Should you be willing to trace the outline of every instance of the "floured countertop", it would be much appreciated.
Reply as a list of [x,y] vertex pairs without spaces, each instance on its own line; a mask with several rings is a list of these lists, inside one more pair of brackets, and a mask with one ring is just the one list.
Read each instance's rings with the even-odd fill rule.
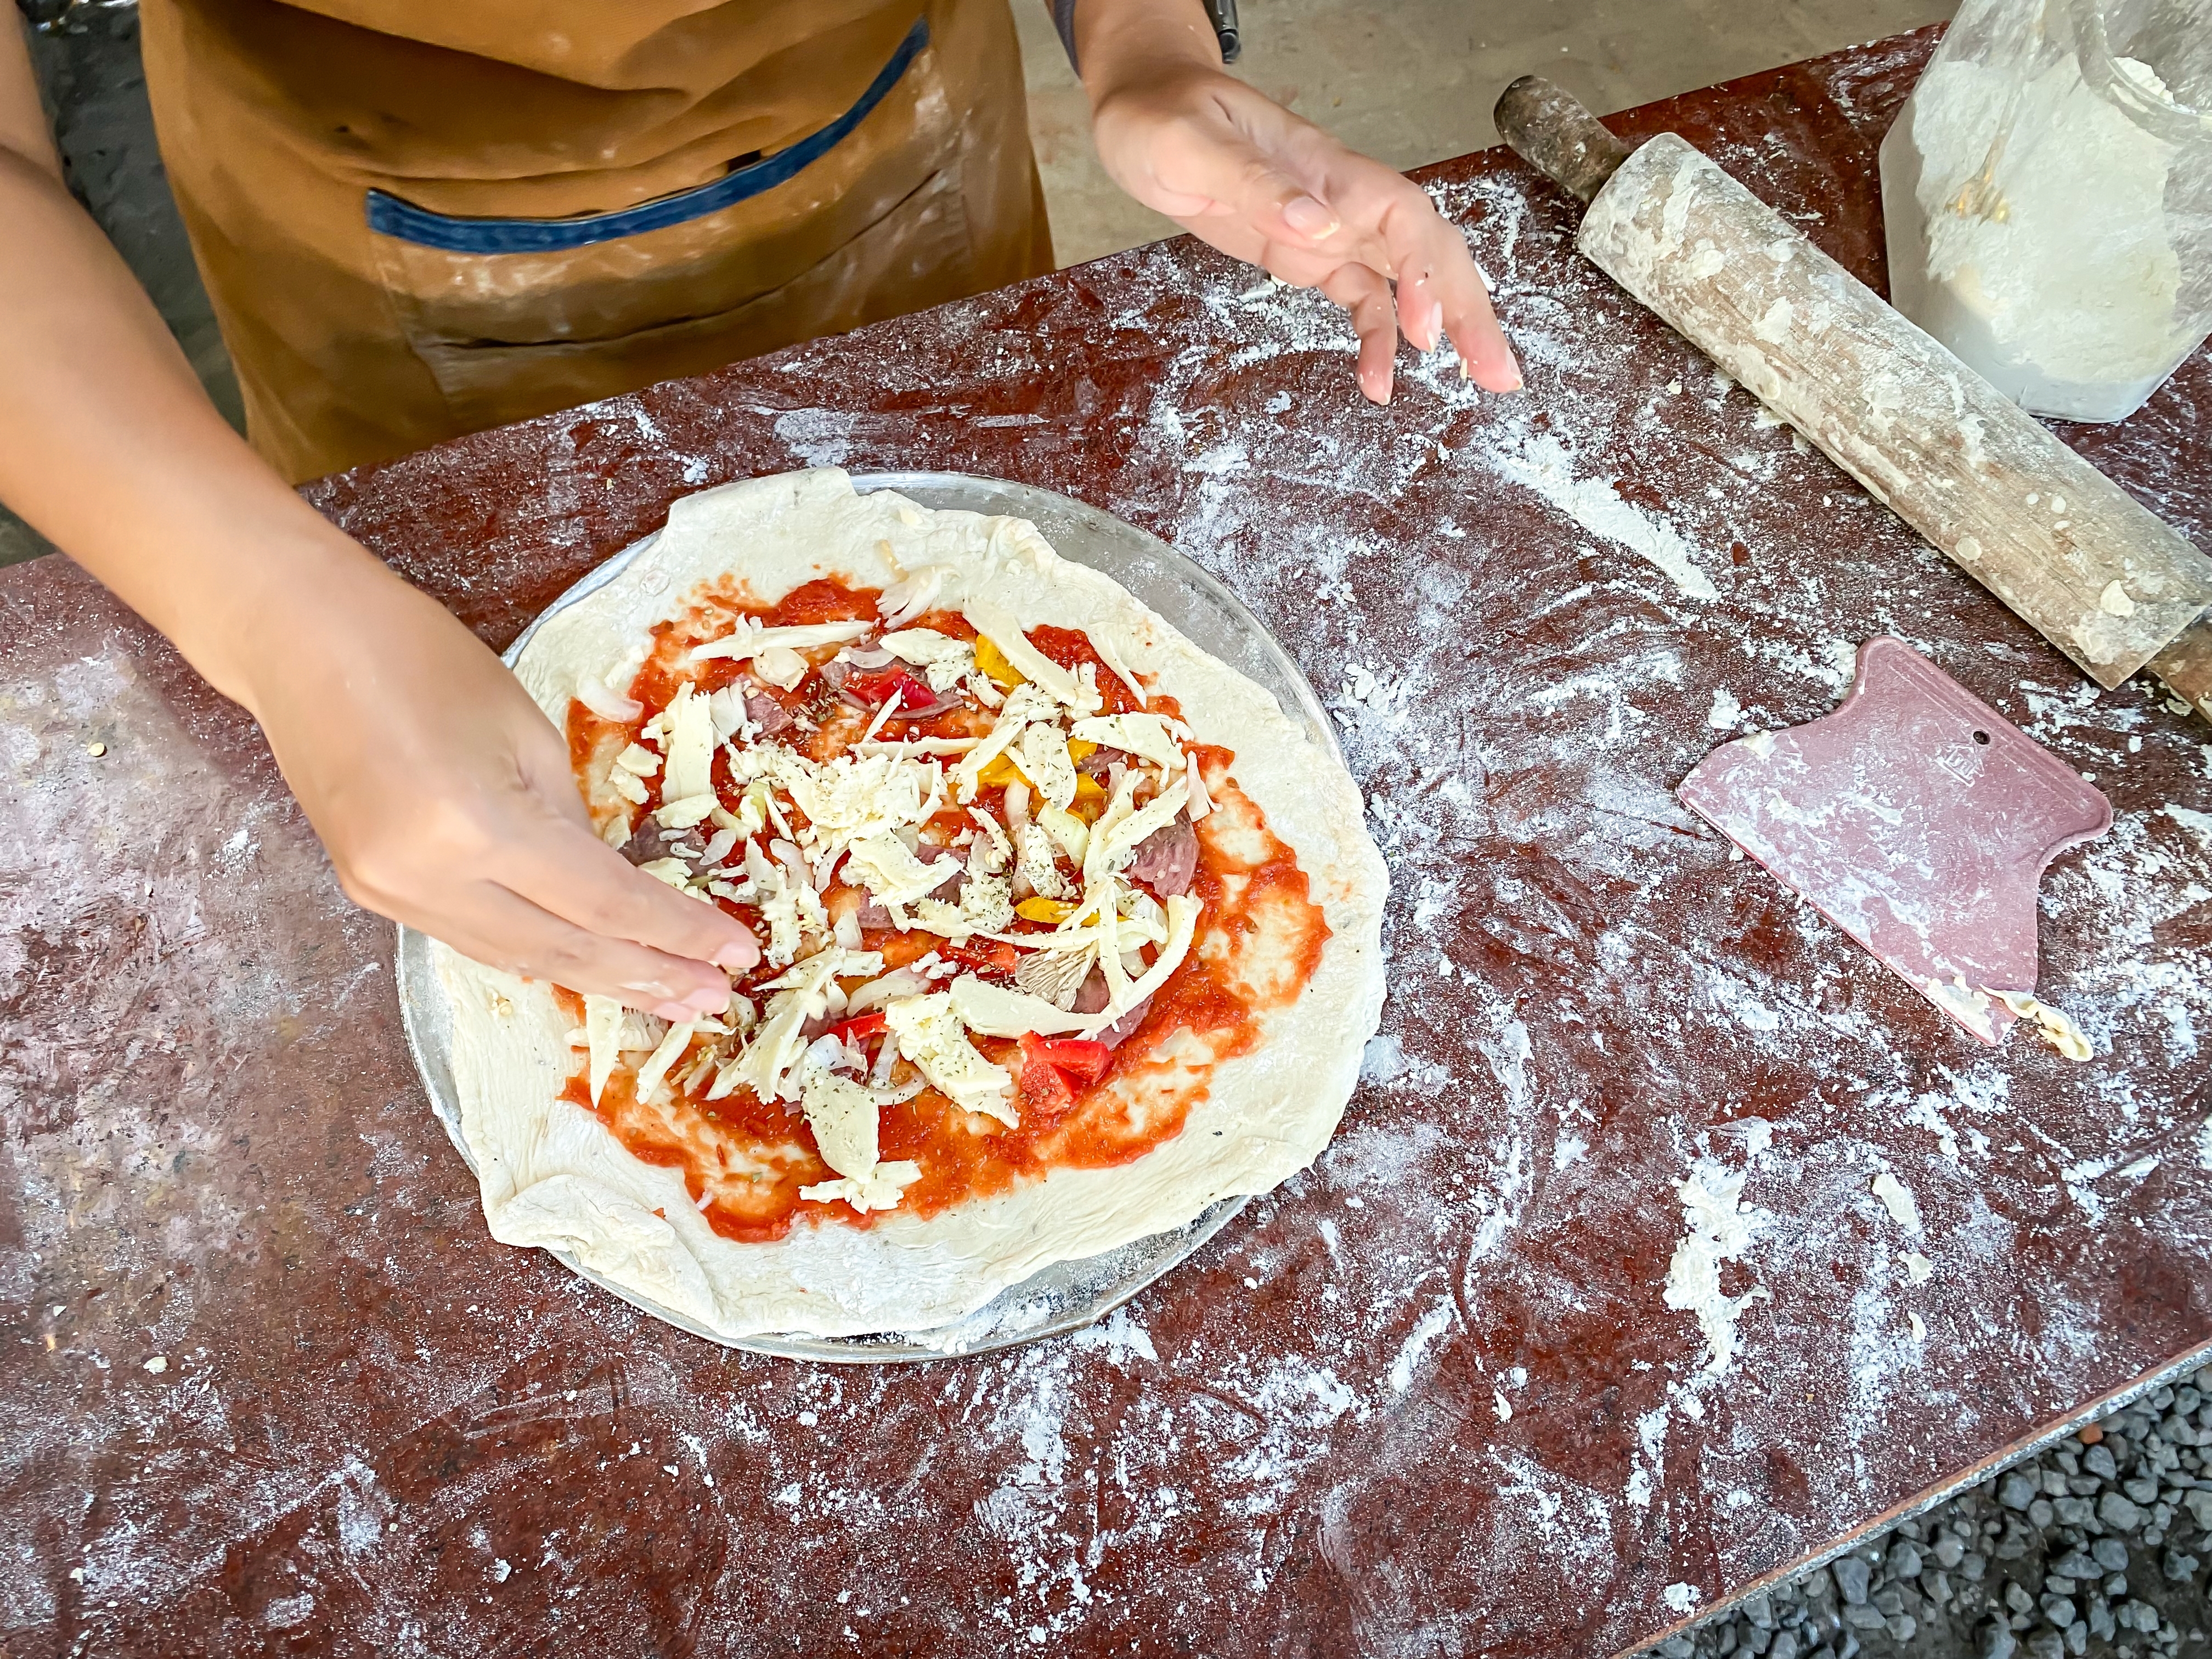
[[[6,1159],[1,1626],[9,1653],[571,1652],[1590,1656],[1637,1644],[2212,1340],[2212,736],[2136,684],[2105,695],[1571,253],[1569,204],[1498,150],[1427,175],[1492,271],[1531,389],[1492,398],[1432,362],[1410,365],[1388,411],[1358,398],[1351,331],[1328,305],[1178,241],[693,381],[491,434],[314,488],[317,503],[500,643],[589,565],[654,526],[686,489],[808,463],[973,471],[1063,490],[1150,528],[1221,575],[1268,623],[1330,702],[1394,875],[1391,1001],[1341,1135],[1322,1161],[1102,1327],[1006,1356],[887,1370],[832,1370],[726,1352],[640,1317],[550,1261],[493,1243],[399,1041],[386,927],[346,905],[250,726],[71,568],[51,559],[0,575],[0,826]],[[2044,885],[2041,995],[2080,1024],[2095,1056],[2075,1065],[2031,1037],[1987,1051],[1684,811],[1671,790],[1722,737],[1809,720],[1841,696],[1859,640],[1903,637],[2085,774],[2112,800],[2113,832],[2060,858]],[[1682,130],[1863,276],[1880,273],[1874,147],[1934,40],[1923,33],[1632,112],[1621,131]],[[2212,359],[2202,356],[2125,428],[2066,434],[2186,534],[2212,544]]]

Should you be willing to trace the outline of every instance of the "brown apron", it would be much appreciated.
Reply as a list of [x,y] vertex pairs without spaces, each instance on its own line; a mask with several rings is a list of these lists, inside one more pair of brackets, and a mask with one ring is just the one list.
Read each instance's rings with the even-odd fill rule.
[[293,481],[403,453],[457,434],[601,398],[989,289],[1051,268],[1050,240],[1027,130],[1018,44],[1006,0],[144,0],[143,54],[163,156],[240,380],[254,446]]

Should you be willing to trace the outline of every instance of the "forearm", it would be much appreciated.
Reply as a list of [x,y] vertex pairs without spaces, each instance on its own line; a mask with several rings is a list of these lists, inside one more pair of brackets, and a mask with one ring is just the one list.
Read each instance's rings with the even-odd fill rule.
[[166,326],[106,238],[68,193],[56,170],[13,132],[15,144],[0,148],[0,360],[9,367],[0,392],[0,498],[171,639],[218,690],[253,707],[252,662],[301,596],[395,585],[392,576],[307,506],[229,428],[209,401]]
[[1197,69],[1218,71],[1222,66],[1219,42],[1200,0],[1079,0],[1074,14],[1074,35],[1079,70],[1094,109],[1121,89],[1142,84],[1162,74]]

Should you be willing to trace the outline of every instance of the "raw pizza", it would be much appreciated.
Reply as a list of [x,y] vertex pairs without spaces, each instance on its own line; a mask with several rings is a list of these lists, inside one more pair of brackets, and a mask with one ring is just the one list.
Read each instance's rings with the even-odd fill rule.
[[579,787],[604,837],[652,876],[750,925],[764,953],[719,1018],[672,1024],[605,1000],[511,977],[441,950],[463,1123],[495,1237],[554,1249],[720,1335],[922,1330],[954,1322],[1051,1261],[1088,1256],[1191,1219],[1224,1195],[1265,1191],[1312,1160],[1333,1133],[1380,1014],[1382,868],[1344,769],[1259,687],[1196,647],[1104,575],[1060,559],[1026,520],[927,509],[828,469],[744,482],[678,501],[658,540],[611,582],[545,623],[516,672],[568,737]]

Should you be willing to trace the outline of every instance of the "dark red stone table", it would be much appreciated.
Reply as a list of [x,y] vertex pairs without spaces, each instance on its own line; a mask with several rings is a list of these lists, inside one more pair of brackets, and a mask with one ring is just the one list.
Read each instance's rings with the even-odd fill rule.
[[[1474,237],[1530,369],[1528,395],[1496,399],[1417,365],[1387,411],[1356,397],[1350,333],[1329,307],[1183,241],[1144,249],[968,303],[325,482],[313,498],[495,642],[691,487],[803,464],[970,470],[1061,489],[1158,532],[1242,592],[1331,700],[1393,871],[1394,997],[1340,1139],[1322,1160],[1105,1327],[1006,1356],[889,1370],[827,1370],[727,1352],[643,1319],[538,1255],[496,1245],[410,1071],[397,1026],[388,927],[347,906],[249,725],[67,563],[48,559],[0,577],[4,1162],[0,1621],[9,1654],[544,1653],[1600,1655],[1631,1645],[1959,1480],[2212,1343],[2212,750],[2141,685],[2104,695],[1572,255],[1567,205],[1499,150],[1426,175]],[[2045,882],[2043,988],[2095,1041],[2079,1066],[2030,1041],[1983,1049],[1681,811],[1670,793],[1735,706],[1770,727],[1831,707],[1855,641],[1884,630],[1908,638],[2105,788],[2118,822]],[[1623,131],[1684,131],[1863,275],[1880,273],[1874,147],[1932,42],[1923,33],[1632,112]],[[2212,361],[2200,356],[2130,423],[2069,438],[2199,542],[2212,541]],[[1726,1370],[1662,1290],[1685,1220],[1675,1188],[1694,1170],[1742,1180],[1755,1231],[1722,1286],[1744,1303]],[[1917,1197],[1915,1234],[1868,1191],[1886,1168]],[[1720,597],[1691,598],[1651,560],[1691,560]]]

